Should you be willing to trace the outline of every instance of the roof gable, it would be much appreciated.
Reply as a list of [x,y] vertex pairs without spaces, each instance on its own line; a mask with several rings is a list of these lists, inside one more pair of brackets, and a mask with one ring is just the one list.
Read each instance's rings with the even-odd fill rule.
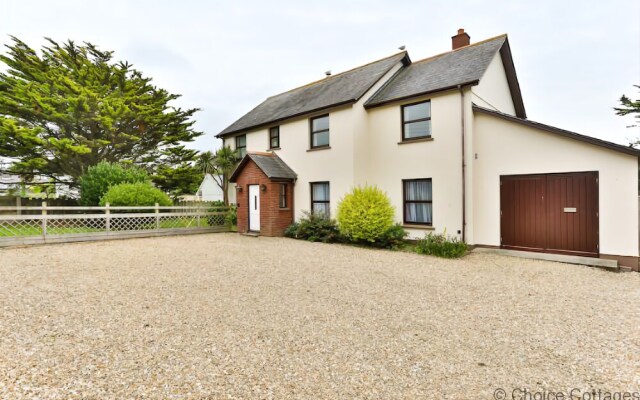
[[400,100],[419,96],[457,87],[458,85],[477,84],[484,74],[495,55],[507,41],[507,35],[503,35],[470,45],[416,62],[402,69],[365,103],[365,107],[369,108]]
[[297,174],[281,159],[274,153],[247,153],[243,158],[230,177],[230,182],[236,182],[239,176],[249,160],[253,161],[262,172],[271,180],[293,181],[297,179]]
[[283,93],[270,97],[229,126],[217,135],[219,137],[283,120],[289,118],[341,105],[354,103],[358,100],[380,79],[394,66],[400,62],[406,63],[410,62],[406,51],[394,55],[321,80]]

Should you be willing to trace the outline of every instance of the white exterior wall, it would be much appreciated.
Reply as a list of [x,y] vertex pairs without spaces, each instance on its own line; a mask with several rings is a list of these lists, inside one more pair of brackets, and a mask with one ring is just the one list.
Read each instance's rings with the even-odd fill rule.
[[[451,91],[430,97],[416,98],[406,102],[373,108],[369,110],[369,126],[367,139],[370,153],[370,161],[366,182],[377,186],[387,192],[396,211],[396,221],[403,222],[403,192],[402,179],[431,178],[433,191],[433,230],[456,236],[462,228],[462,212],[461,125],[461,112],[460,95],[458,91]],[[424,141],[399,144],[402,138],[401,105],[419,102],[431,99],[432,141]],[[407,229],[411,238],[422,238],[430,229]]]
[[212,175],[210,174],[206,174],[200,186],[196,195],[201,201],[223,201],[223,192]]
[[[303,211],[309,211],[311,207],[310,182],[330,181],[330,188],[331,214],[335,217],[337,205],[342,196],[354,186],[354,121],[352,117],[353,111],[351,105],[280,123],[280,150],[273,151],[289,165],[298,176],[294,189],[294,210],[296,219],[301,217]],[[330,149],[310,150],[310,132],[309,119],[317,116],[329,113],[330,135]],[[246,132],[247,142],[247,152],[262,152],[269,151],[269,143],[268,128]],[[230,184],[230,196],[231,202],[235,202],[235,186]],[[225,140],[225,144],[235,148],[235,140],[232,136]]]
[[481,79],[479,84],[472,88],[473,96],[473,102],[479,106],[515,116],[515,110],[505,71],[499,51],[497,52]]
[[599,171],[599,202],[600,254],[638,256],[638,161],[636,157],[529,127],[481,113],[475,113],[474,124],[474,144],[478,159],[474,160],[473,205],[475,211],[473,225],[475,244],[500,246],[500,194],[499,179],[501,175]]

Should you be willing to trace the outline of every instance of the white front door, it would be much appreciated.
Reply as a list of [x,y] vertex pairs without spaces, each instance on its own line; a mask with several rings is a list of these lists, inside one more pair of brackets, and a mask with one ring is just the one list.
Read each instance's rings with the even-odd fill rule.
[[249,185],[249,230],[259,232],[260,230],[260,185]]

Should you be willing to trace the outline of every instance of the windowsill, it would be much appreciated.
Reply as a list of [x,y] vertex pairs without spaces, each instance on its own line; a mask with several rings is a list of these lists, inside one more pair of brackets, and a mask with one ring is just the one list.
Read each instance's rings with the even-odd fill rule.
[[412,229],[432,230],[436,230],[434,229],[436,228],[431,225],[410,224],[403,224],[402,226],[403,228]]
[[287,207],[285,208],[279,208],[281,207],[277,208],[281,211],[288,211],[291,209]]
[[405,144],[420,142],[427,142],[432,141],[435,139],[432,137],[423,137],[425,138],[407,139],[397,143],[400,144],[398,145]]
[[273,147],[275,148],[270,148],[266,151],[281,150],[281,148],[279,147]]
[[331,147],[327,145],[327,146],[316,147],[308,149],[307,152],[322,150],[331,149]]

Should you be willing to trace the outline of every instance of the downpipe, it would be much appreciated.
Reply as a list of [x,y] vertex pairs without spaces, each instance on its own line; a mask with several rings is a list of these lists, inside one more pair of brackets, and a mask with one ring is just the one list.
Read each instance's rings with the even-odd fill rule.
[[461,113],[461,125],[462,161],[461,167],[462,173],[462,221],[461,238],[463,242],[466,242],[466,175],[465,152],[465,101],[464,88],[462,85],[458,85],[461,97],[460,109]]

